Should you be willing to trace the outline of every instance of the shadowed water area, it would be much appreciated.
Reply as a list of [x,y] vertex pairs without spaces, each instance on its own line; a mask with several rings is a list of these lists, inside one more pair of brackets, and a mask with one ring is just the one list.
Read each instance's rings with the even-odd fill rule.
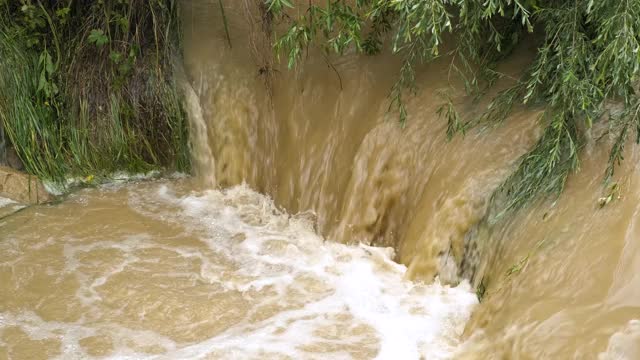
[[[26,208],[0,221],[0,359],[142,359],[640,359],[640,192],[637,150],[628,145],[624,163],[616,172],[614,190],[601,186],[611,140],[597,124],[589,135],[580,172],[571,176],[560,198],[537,202],[514,214],[496,219],[490,197],[539,137],[539,108],[518,109],[500,126],[478,128],[447,141],[447,122],[437,115],[443,92],[453,80],[447,70],[451,59],[444,58],[417,70],[418,94],[407,99],[409,116],[403,128],[388,110],[388,93],[398,75],[400,61],[390,54],[333,58],[310,56],[294,71],[274,62],[259,8],[249,1],[225,2],[231,45],[226,37],[218,1],[184,1],[183,6],[185,49],[183,91],[190,118],[195,177],[109,185],[73,193],[58,204]],[[515,77],[530,60],[535,44],[520,46],[499,69]],[[461,92],[451,96],[463,115],[473,118],[487,102],[474,102]],[[507,76],[491,92],[512,84]]]

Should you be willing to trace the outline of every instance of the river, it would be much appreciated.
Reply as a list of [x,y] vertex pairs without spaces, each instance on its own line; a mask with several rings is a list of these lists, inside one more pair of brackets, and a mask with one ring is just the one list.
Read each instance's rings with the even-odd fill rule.
[[[490,198],[540,136],[540,108],[514,108],[512,115],[499,126],[481,126],[448,140],[446,121],[436,115],[446,91],[466,119],[477,117],[491,96],[475,101],[448,86],[456,81],[447,70],[451,60],[445,58],[417,69],[418,93],[407,98],[409,116],[404,128],[388,110],[388,94],[398,74],[399,60],[389,53],[324,58],[314,48],[299,67],[289,71],[272,58],[270,25],[252,1],[224,2],[230,38],[226,38],[218,1],[182,1],[185,45],[183,90],[190,119],[195,176],[115,184],[75,192],[54,205],[30,207],[0,221],[0,359],[83,358],[140,359],[640,359],[640,179],[637,150],[627,145],[624,163],[617,169],[612,187],[601,185],[611,140],[603,121],[588,131],[581,170],[570,176],[561,197],[540,200],[513,214],[495,219]],[[536,45],[525,42],[498,69],[506,75],[489,91],[493,94],[509,85],[530,60]]]

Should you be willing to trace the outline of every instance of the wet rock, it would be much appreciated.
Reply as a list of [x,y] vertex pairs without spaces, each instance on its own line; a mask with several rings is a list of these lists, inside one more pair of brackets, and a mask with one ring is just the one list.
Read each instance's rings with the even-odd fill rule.
[[53,196],[48,193],[40,180],[36,177],[18,171],[8,167],[0,166],[0,196],[8,198],[23,203],[38,204],[45,203],[52,200]]

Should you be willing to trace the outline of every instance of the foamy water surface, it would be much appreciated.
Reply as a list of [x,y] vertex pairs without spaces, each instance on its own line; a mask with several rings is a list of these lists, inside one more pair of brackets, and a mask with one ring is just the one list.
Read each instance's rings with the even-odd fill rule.
[[[0,286],[0,357],[19,358],[23,354],[63,359],[105,358],[110,359],[304,359],[419,359],[444,359],[453,357],[464,327],[477,300],[466,282],[456,287],[418,284],[403,279],[407,268],[392,261],[391,249],[342,245],[324,239],[315,232],[312,214],[289,215],[277,209],[270,199],[242,185],[225,191],[191,191],[174,181],[112,187],[83,191],[58,206],[23,211],[6,226],[8,236],[0,242],[0,277],[7,279]],[[28,216],[40,218],[39,229],[25,232],[20,223]]]

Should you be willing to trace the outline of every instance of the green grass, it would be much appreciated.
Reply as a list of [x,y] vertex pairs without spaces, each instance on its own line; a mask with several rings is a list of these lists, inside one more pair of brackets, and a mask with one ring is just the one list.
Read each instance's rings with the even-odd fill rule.
[[150,2],[139,0],[78,3],[61,1],[54,4],[22,0],[12,3],[0,1],[0,116],[7,138],[24,164],[27,172],[61,184],[66,178],[80,176],[103,177],[117,171],[137,173],[162,168],[189,172],[188,125],[174,78],[174,69],[180,49],[180,29],[177,5],[171,0]]

